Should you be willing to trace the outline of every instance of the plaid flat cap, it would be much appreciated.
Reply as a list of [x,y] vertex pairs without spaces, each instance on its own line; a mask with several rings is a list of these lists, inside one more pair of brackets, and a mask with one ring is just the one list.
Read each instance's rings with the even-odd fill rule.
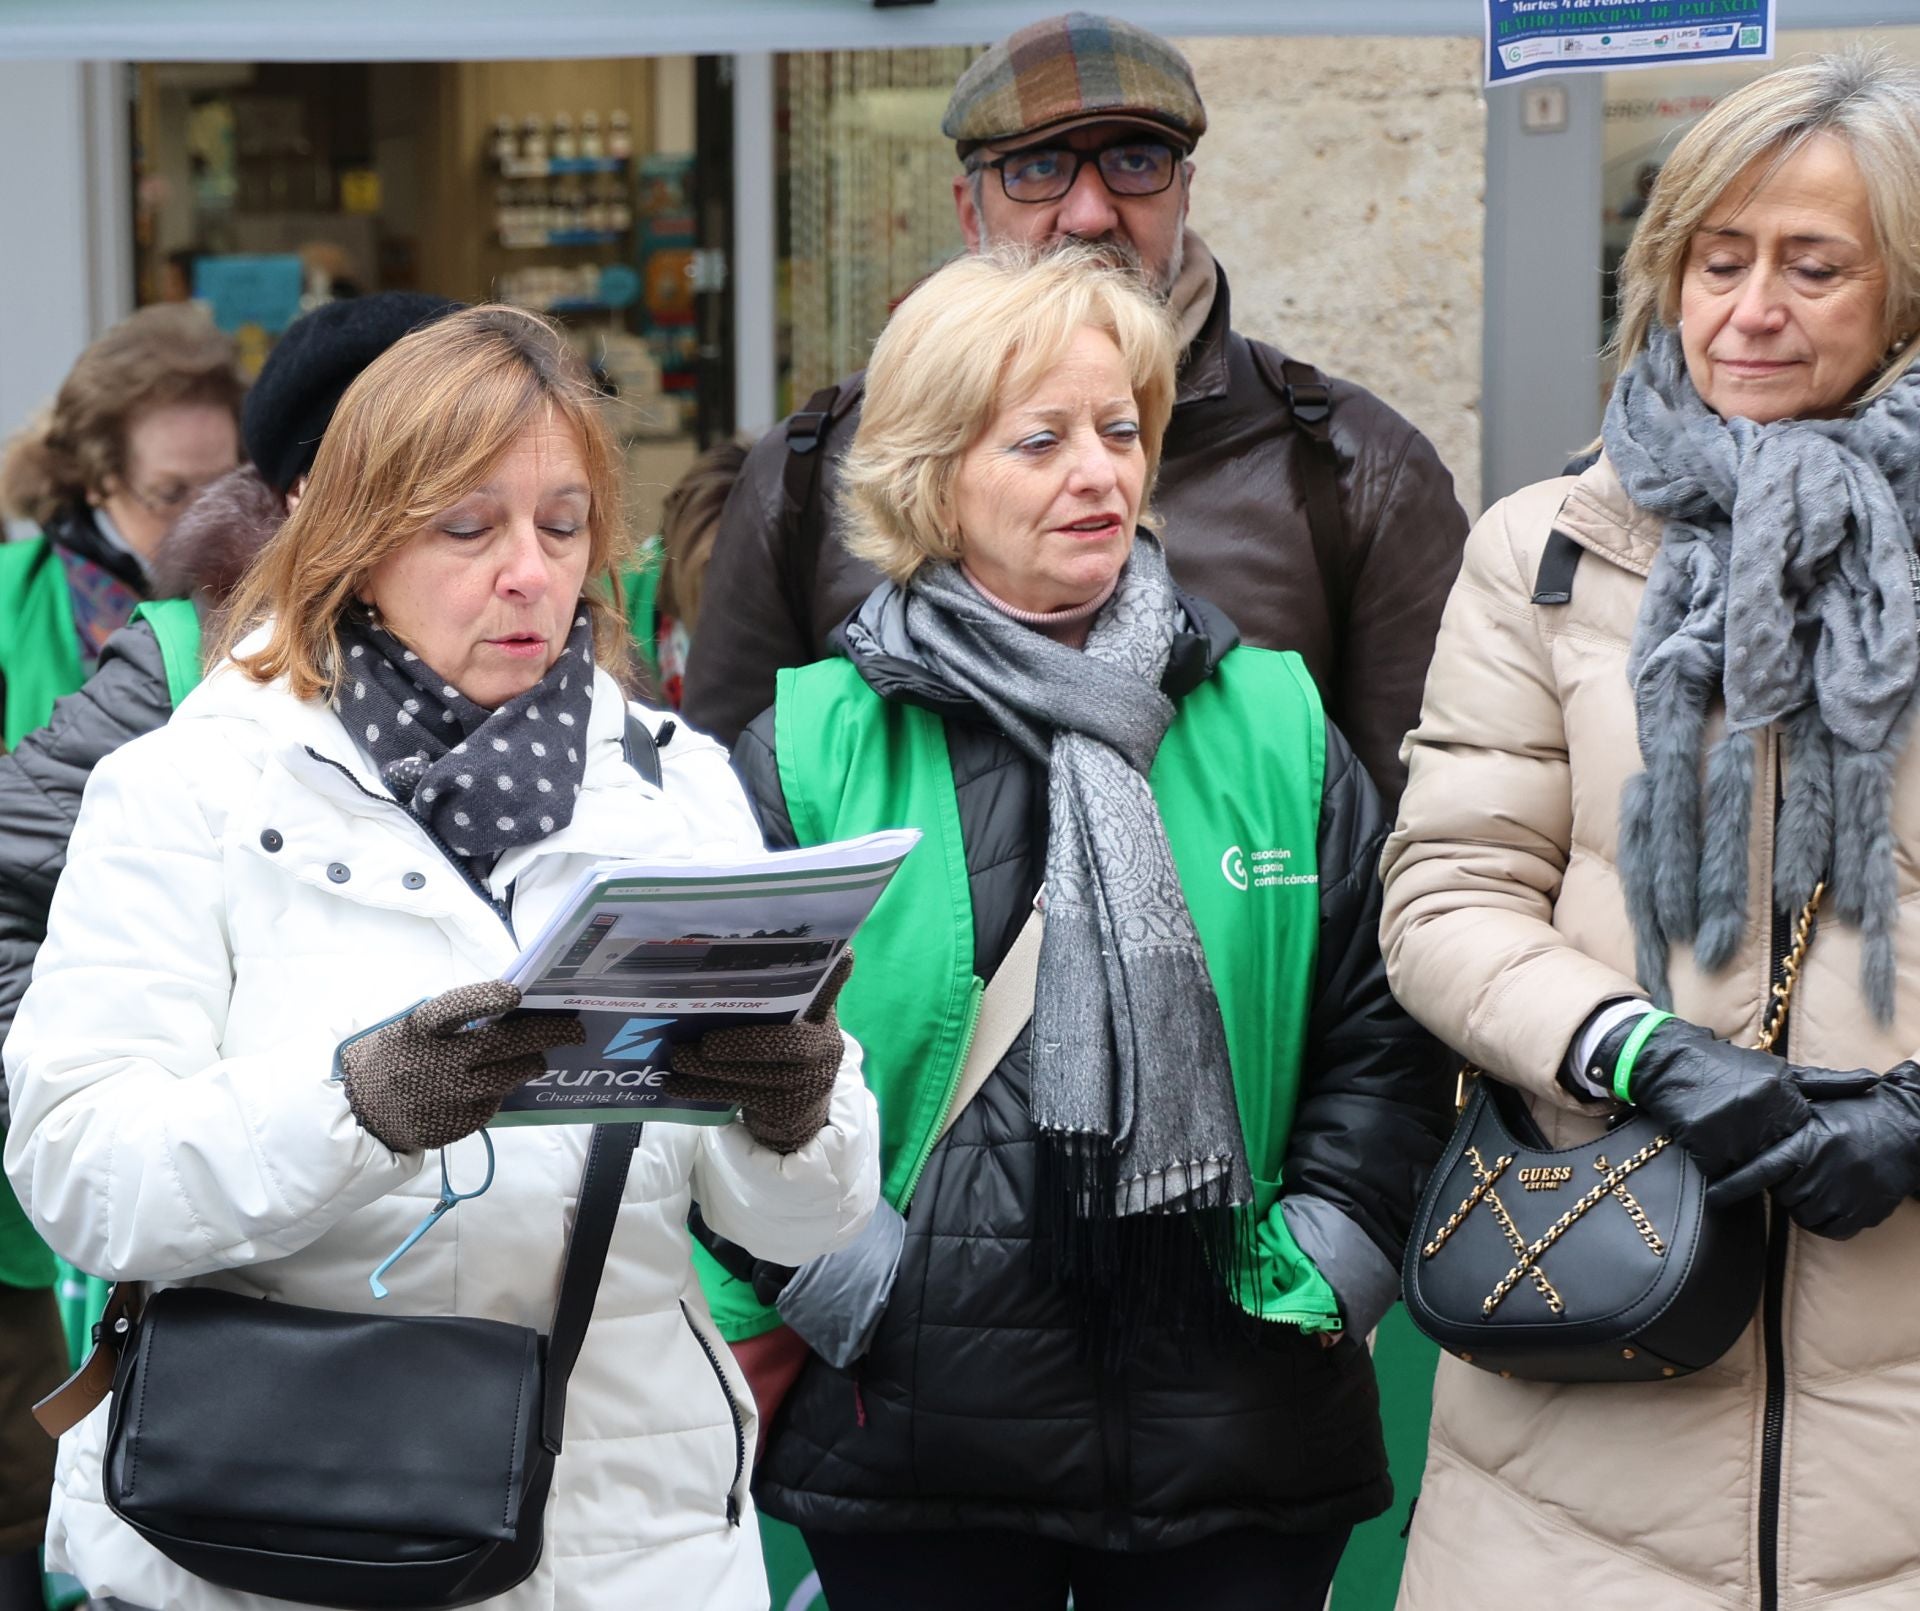
[[1074,11],[1035,23],[1010,35],[973,62],[958,80],[943,117],[942,132],[954,140],[963,161],[976,148],[1067,126],[1109,120],[1139,122],[1167,131],[1189,151],[1206,128],[1206,114],[1187,60],[1170,42],[1123,20]]

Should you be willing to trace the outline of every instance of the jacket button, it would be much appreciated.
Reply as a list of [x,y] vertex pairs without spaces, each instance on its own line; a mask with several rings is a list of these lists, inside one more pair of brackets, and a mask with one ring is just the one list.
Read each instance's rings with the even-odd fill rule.
[[409,890],[417,890],[423,887],[426,880],[424,875],[417,871],[409,871],[403,877],[402,881],[405,888]]
[[351,876],[350,869],[344,864],[336,862],[328,866],[327,875],[330,880],[338,884],[347,882]]
[[283,836],[276,830],[270,828],[263,831],[260,836],[260,844],[270,853],[277,852],[282,849],[284,842]]

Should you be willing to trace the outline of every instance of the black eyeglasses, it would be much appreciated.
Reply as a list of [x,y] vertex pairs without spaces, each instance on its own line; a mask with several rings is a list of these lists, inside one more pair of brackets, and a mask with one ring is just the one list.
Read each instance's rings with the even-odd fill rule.
[[1068,147],[1032,147],[979,163],[979,167],[997,169],[1007,198],[1020,203],[1042,203],[1063,198],[1071,191],[1084,164],[1094,162],[1104,184],[1114,196],[1147,196],[1164,192],[1172,184],[1180,158],[1167,142],[1127,140],[1086,152]]

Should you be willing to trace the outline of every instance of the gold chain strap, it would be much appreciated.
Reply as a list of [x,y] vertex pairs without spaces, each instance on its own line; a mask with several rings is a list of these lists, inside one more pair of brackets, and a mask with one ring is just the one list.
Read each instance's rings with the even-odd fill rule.
[[[1522,1277],[1537,1267],[1538,1261],[1576,1223],[1598,1203],[1612,1194],[1622,1181],[1669,1145],[1668,1137],[1658,1136],[1622,1163],[1609,1168],[1604,1177],[1538,1238],[1521,1250],[1519,1259],[1483,1302],[1483,1313],[1490,1316]],[[1664,1249],[1655,1250],[1655,1257],[1664,1256]]]
[[1794,928],[1792,944],[1788,955],[1783,961],[1781,979],[1771,986],[1772,1007],[1768,1021],[1755,1044],[1756,1051],[1771,1052],[1784,1033],[1796,983],[1810,946],[1815,918],[1826,887],[1823,880],[1815,886]]

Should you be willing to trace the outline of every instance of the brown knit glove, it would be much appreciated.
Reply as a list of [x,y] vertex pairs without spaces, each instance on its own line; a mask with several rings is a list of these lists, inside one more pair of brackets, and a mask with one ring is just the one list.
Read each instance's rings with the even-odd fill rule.
[[547,1048],[585,1043],[584,1029],[576,1014],[539,1012],[465,1029],[470,1022],[511,1012],[522,1001],[519,988],[501,981],[485,981],[447,991],[342,1043],[335,1054],[350,1107],[364,1128],[396,1153],[444,1147],[479,1130],[490,1121],[512,1088],[544,1071]]
[[714,1031],[671,1048],[672,1070],[664,1089],[686,1099],[733,1102],[740,1107],[742,1120],[757,1141],[775,1151],[788,1154],[807,1144],[824,1127],[845,1047],[833,1005],[854,966],[850,947],[839,960],[807,1012],[793,1024],[744,1026]]

